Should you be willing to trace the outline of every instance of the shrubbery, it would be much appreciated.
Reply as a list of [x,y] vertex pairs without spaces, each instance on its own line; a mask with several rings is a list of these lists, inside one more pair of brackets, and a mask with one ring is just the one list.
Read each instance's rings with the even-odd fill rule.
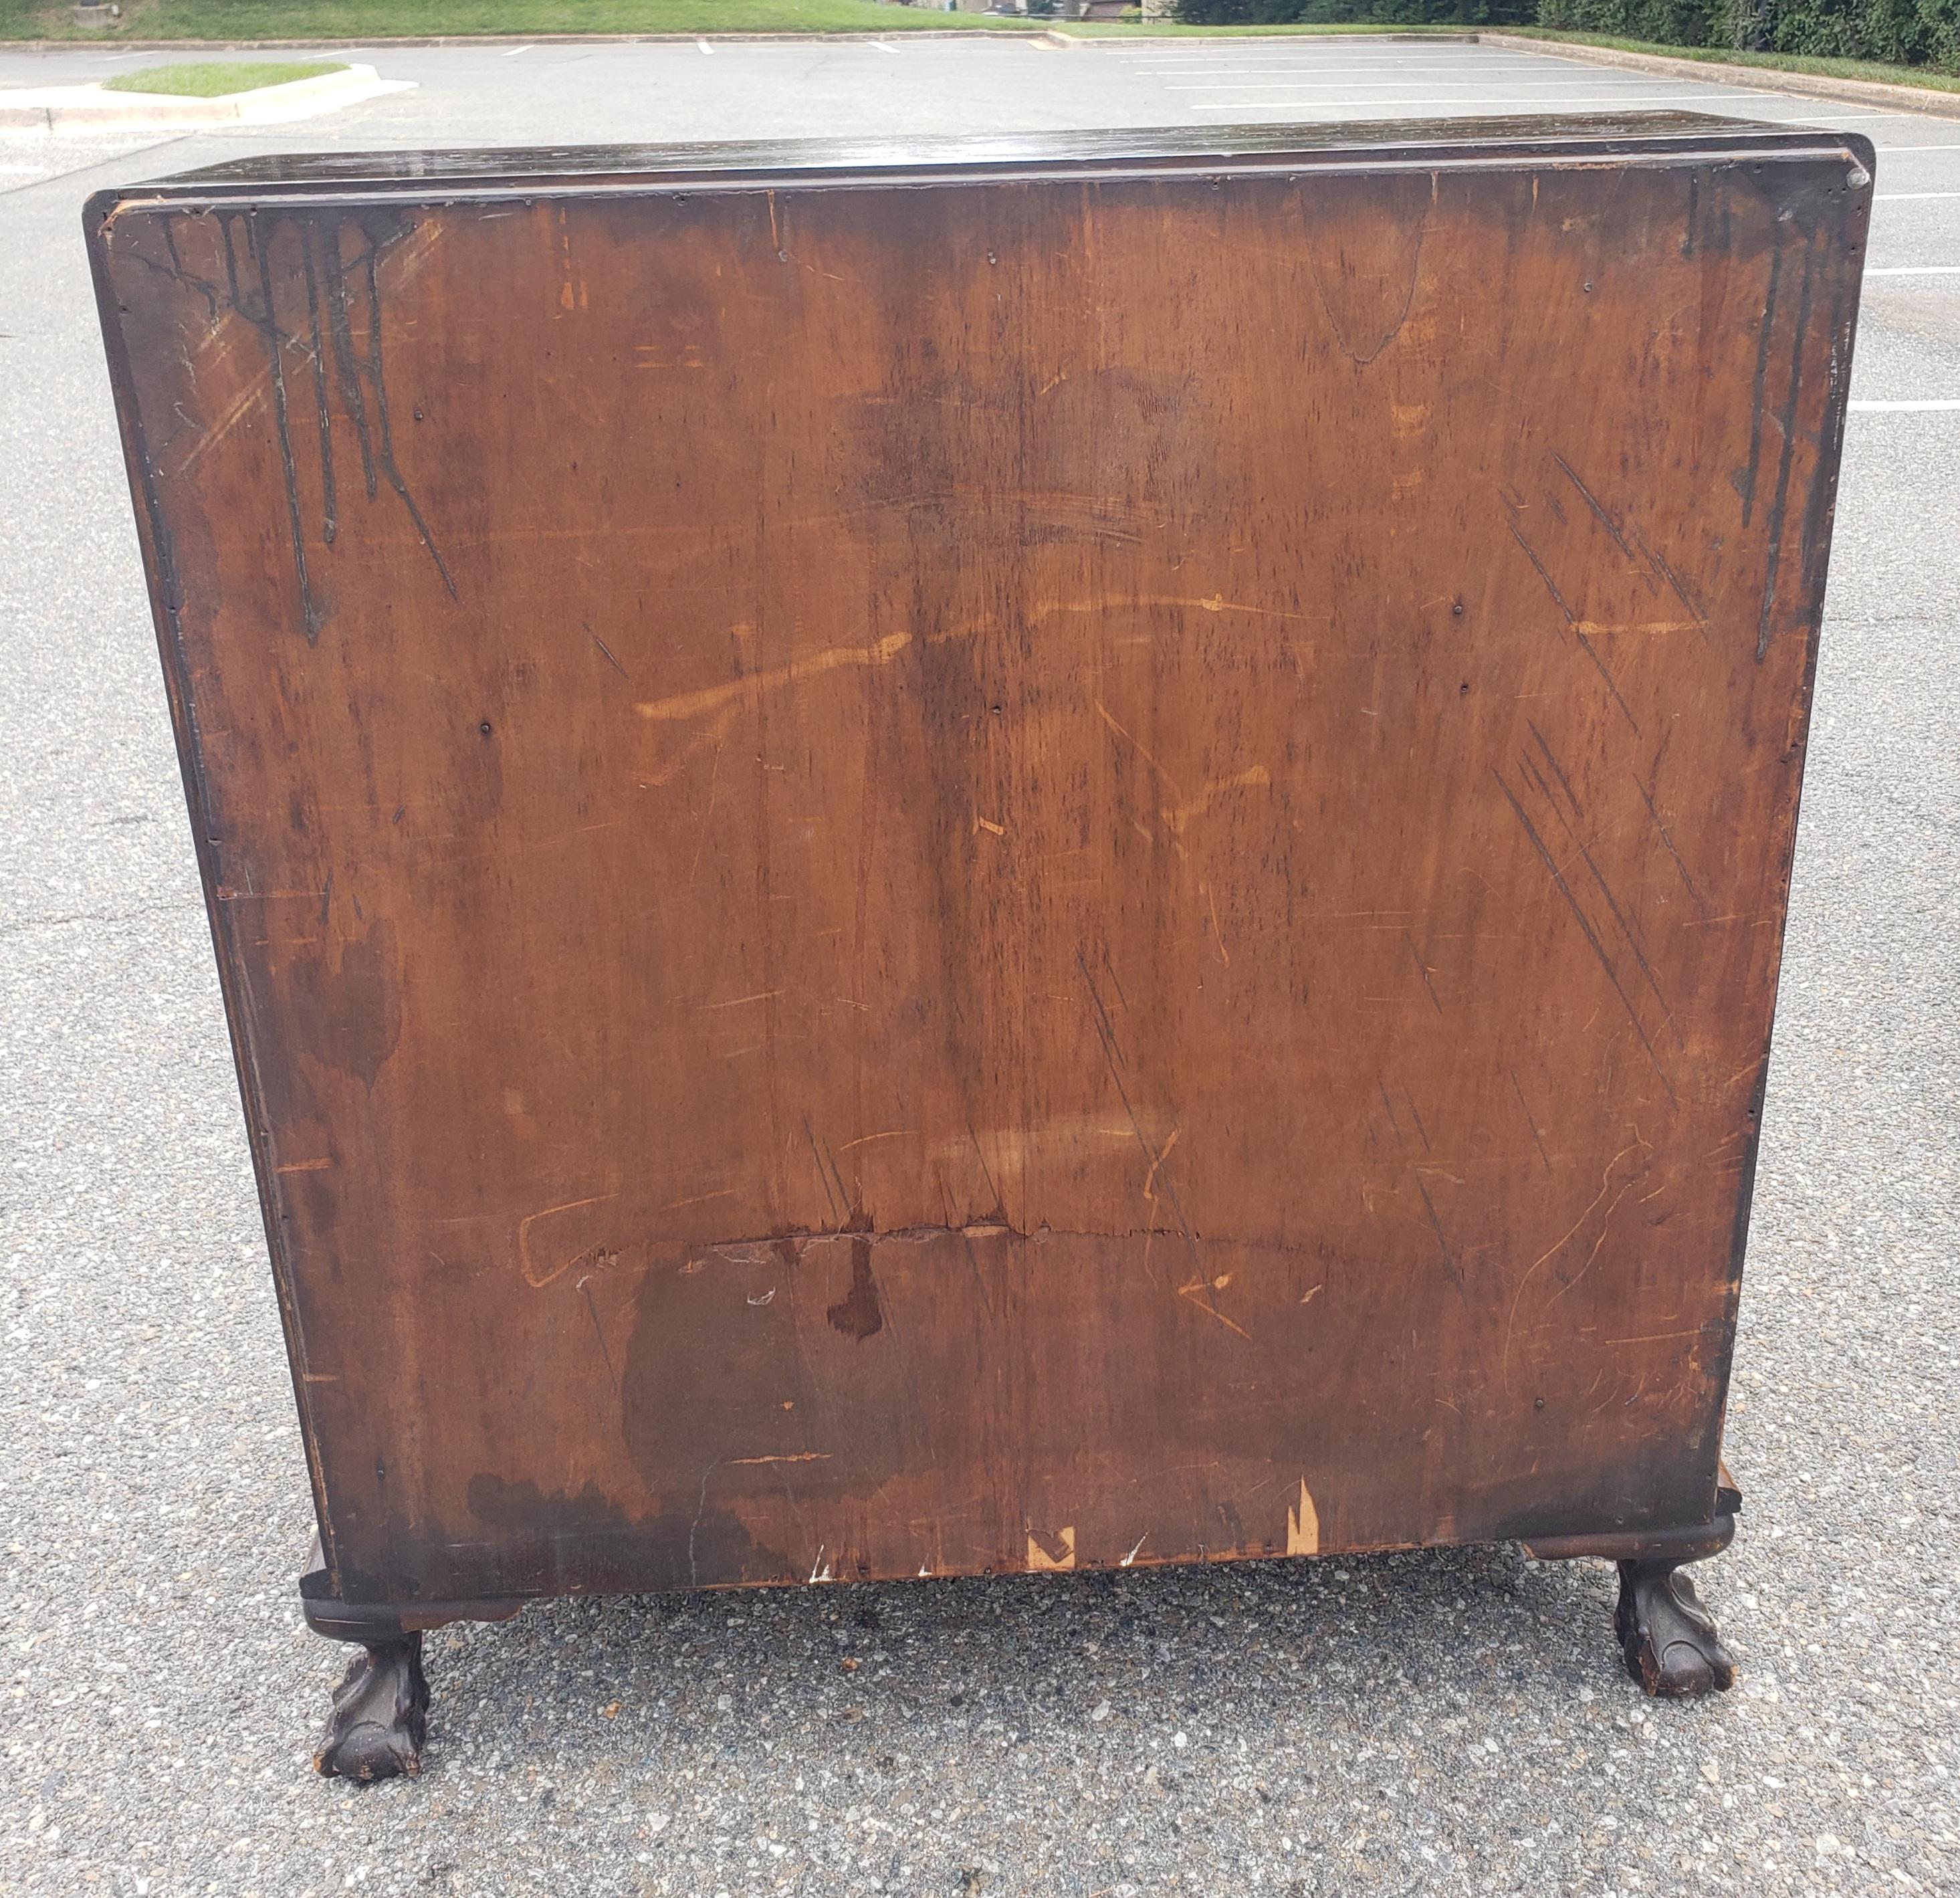
[[1180,0],[1179,16],[1193,23],[1265,24],[1297,22],[1470,27],[1530,24],[1612,35],[1666,46],[1726,47],[1859,59],[1960,72],[1960,0]]
[[1212,24],[1351,24],[1402,26],[1425,24],[1469,26],[1530,24],[1536,16],[1536,0],[1180,0],[1179,18],[1189,23]]

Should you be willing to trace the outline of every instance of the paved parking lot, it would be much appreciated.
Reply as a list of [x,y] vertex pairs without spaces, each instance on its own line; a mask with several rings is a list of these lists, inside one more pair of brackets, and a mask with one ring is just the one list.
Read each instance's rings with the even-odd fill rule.
[[[1960,1890],[1956,1428],[1955,1102],[1960,1033],[1960,126],[1454,44],[1299,40],[1131,43],[1064,52],[1011,43],[492,46],[368,53],[418,89],[300,126],[167,139],[0,135],[0,1377],[1,1893],[1586,1893]],[[1548,113],[1642,105],[1857,127],[1879,145],[1876,218],[1727,1449],[1749,1498],[1739,1543],[1702,1579],[1744,1670],[1733,1695],[1691,1706],[1645,1704],[1618,1671],[1604,1567],[1528,1565],[1502,1549],[1303,1565],[541,1605],[511,1625],[431,1637],[437,1714],[424,1778],[359,1794],[310,1774],[310,1739],[340,1655],[301,1629],[291,1586],[310,1528],[301,1456],[79,238],[78,205],[96,186],[261,150]],[[129,55],[0,53],[0,87],[98,78]]]

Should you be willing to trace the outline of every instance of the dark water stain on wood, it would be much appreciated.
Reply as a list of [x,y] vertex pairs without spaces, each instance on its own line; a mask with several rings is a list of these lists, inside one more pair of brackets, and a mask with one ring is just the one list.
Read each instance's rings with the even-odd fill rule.
[[883,1326],[884,1317],[871,1267],[871,1248],[869,1239],[862,1236],[854,1236],[851,1243],[851,1279],[850,1288],[845,1298],[826,1309],[827,1320],[835,1330],[861,1342],[876,1334]]

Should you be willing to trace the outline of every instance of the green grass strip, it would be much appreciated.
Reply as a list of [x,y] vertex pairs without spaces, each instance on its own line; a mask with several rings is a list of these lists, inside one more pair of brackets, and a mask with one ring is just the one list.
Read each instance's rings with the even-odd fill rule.
[[861,0],[123,0],[122,18],[104,31],[76,27],[68,6],[43,0],[0,0],[0,40],[290,41],[343,40],[361,44],[384,39],[590,33],[900,33],[908,30],[1042,27],[1046,21],[1007,21]]
[[124,92],[208,98],[228,95],[347,70],[345,62],[188,62],[145,68],[104,81],[102,89]]
[[1545,41],[1570,43],[1707,63],[1734,65],[1950,92],[1960,91],[1960,78],[1927,68],[1902,66],[1848,59],[1776,53],[1751,53],[1717,47],[1685,47],[1652,43],[1608,35],[1526,27],[1492,30]]

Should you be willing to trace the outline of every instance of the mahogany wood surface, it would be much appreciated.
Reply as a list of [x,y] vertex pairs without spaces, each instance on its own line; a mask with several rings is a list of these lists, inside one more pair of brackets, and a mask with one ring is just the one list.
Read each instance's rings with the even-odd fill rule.
[[88,215],[119,403],[332,1584],[350,1602],[964,1573],[1672,1529],[1711,1520],[1873,165],[1858,139],[1661,118],[1567,126],[1271,129],[912,148],[424,157],[251,165],[98,197]]

